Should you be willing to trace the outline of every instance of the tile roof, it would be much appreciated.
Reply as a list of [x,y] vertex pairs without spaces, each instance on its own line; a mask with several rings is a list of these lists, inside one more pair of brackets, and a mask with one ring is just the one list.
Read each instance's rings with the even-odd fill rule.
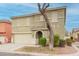
[[11,21],[9,20],[2,19],[1,18],[0,23],[10,23],[11,25]]

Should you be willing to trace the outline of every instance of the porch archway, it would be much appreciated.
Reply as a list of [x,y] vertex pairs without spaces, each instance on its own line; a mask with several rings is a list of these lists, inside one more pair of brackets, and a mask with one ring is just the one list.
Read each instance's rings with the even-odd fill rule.
[[42,35],[44,34],[40,31],[37,31],[36,34],[36,44],[39,44],[39,41],[40,37],[44,36]]

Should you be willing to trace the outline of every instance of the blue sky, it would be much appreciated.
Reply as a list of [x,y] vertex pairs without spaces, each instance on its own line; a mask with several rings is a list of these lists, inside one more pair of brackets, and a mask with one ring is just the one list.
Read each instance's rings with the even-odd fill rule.
[[[21,3],[12,4],[8,3],[10,4],[4,3],[6,4],[2,3],[2,5],[0,2],[0,19],[7,19],[12,20],[10,18],[14,16],[18,16],[28,14],[33,13],[38,11],[37,6],[36,4],[29,4],[31,3],[27,4],[28,3],[24,4],[26,3],[22,4],[24,3],[20,4]],[[67,31],[70,31],[74,28],[79,28],[79,4],[75,3],[77,4],[71,3],[73,4],[68,3],[70,4],[66,3],[68,4],[62,3],[52,3],[54,4],[50,4],[50,8],[54,8],[63,6],[67,6],[67,12],[66,21],[66,25],[65,26]]]

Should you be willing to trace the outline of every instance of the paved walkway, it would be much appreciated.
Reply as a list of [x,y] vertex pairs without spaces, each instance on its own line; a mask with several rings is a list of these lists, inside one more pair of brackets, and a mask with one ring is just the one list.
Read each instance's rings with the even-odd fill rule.
[[70,55],[79,56],[79,48],[76,46],[79,46],[79,42],[77,42],[73,44],[73,46],[77,51],[78,52]]
[[[77,52],[70,54],[62,54],[63,56],[79,56],[79,48],[76,46],[79,46],[79,42],[76,42],[72,44],[72,48],[73,46],[77,51]],[[61,54],[60,54],[60,55],[61,55]]]
[[[42,55],[46,56],[44,55],[48,56],[49,55],[50,57],[50,54],[35,53],[25,52],[20,52],[14,51],[15,49],[20,48],[24,46],[27,46],[25,45],[24,45],[20,44],[22,45],[16,44],[3,44],[5,45],[0,45],[0,52],[5,52],[9,53],[7,52],[11,53],[15,53],[24,54],[29,55],[27,54],[32,55],[38,55],[39,56],[41,55],[44,56]],[[68,54],[62,54],[56,56],[62,56],[60,55],[65,56],[79,56],[79,48],[75,47],[78,46],[79,46],[79,42],[74,43],[72,46],[78,51],[76,53]],[[34,45],[26,45],[29,46],[36,46]]]

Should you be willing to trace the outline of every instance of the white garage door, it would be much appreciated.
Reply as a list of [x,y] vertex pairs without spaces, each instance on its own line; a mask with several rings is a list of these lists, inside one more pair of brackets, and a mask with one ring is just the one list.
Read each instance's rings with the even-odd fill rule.
[[0,42],[3,43],[4,43],[5,37],[1,35],[0,38]]
[[14,36],[13,34],[13,39],[14,43],[19,44],[34,44],[35,40],[32,38],[32,34],[15,34]]

